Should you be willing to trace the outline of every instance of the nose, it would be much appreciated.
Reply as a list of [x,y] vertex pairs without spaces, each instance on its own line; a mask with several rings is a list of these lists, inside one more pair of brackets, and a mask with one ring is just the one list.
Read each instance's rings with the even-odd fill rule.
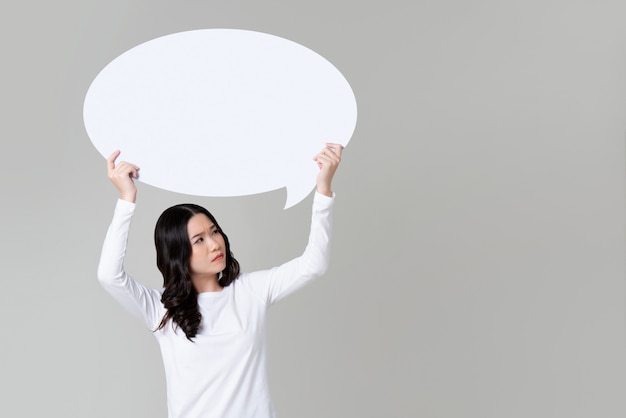
[[219,244],[216,240],[211,238],[212,239],[208,239],[208,246],[211,251],[214,251],[219,250]]

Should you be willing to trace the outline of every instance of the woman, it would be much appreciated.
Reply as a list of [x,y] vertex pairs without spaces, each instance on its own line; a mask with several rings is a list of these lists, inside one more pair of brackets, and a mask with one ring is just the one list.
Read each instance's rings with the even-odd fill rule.
[[341,158],[342,145],[328,144],[314,159],[320,168],[317,178],[309,240],[303,255],[271,270],[240,274],[238,263],[232,255],[228,239],[213,216],[203,208],[188,204],[175,206],[164,211],[155,227],[155,243],[157,250],[157,264],[164,278],[164,290],[149,289],[125,273],[123,266],[126,244],[137,192],[134,180],[138,177],[139,167],[127,162],[115,163],[121,151],[114,152],[107,160],[108,175],[120,194],[104,244],[98,270],[98,278],[105,289],[128,310],[142,320],[159,342],[166,374],[169,418],[213,417],[220,418],[268,418],[276,417],[269,393],[265,360],[265,314],[269,306],[324,273],[328,265],[330,251],[331,211],[334,199],[331,183]]

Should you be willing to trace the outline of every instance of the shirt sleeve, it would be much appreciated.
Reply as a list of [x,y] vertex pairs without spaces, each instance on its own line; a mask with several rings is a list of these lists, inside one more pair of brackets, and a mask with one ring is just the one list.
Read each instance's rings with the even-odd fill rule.
[[159,324],[164,313],[164,309],[160,301],[161,295],[157,290],[149,288],[138,282],[126,273],[124,269],[124,260],[131,221],[135,208],[135,204],[118,198],[111,224],[108,229],[102,250],[97,275],[99,281],[106,291],[126,309],[132,314],[143,321],[149,329],[154,330]]
[[278,301],[296,291],[315,279],[321,276],[327,271],[330,260],[330,249],[332,226],[332,209],[334,202],[334,197],[329,197],[316,192],[314,198],[312,212],[310,233],[307,245],[302,255],[273,269],[251,273],[244,279],[254,292],[258,295],[269,305]]

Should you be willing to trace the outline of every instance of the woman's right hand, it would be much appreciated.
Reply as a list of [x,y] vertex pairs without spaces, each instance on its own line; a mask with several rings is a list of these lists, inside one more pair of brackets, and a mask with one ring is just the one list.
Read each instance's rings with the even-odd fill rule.
[[138,178],[139,167],[131,163],[125,162],[123,161],[116,164],[115,161],[121,153],[121,150],[116,150],[107,160],[107,166],[108,176],[120,193],[120,199],[135,203],[137,189],[133,179]]

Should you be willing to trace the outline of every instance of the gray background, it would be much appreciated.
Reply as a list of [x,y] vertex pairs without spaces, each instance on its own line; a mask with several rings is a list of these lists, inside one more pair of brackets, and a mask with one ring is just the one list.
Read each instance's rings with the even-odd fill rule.
[[[625,191],[626,3],[619,1],[328,1],[265,0],[261,1],[62,0],[5,3],[0,14],[2,137],[2,250],[0,415],[10,417],[166,417],[165,384],[158,347],[152,336],[112,301],[97,284],[95,273],[100,247],[117,195],[105,176],[104,161],[88,140],[82,124],[82,100],[91,81],[110,60],[141,42],[183,30],[219,27],[250,29],[285,37],[313,49],[335,64],[351,83],[359,103],[359,122],[336,179],[336,223],[332,266],[327,276],[272,309],[269,341],[271,386],[279,417],[624,417],[625,379]],[[245,270],[269,267],[299,254],[306,240],[311,198],[284,212],[284,191],[230,199],[189,197],[140,184],[138,211],[132,233],[126,269],[149,285],[160,287],[151,236],[156,216],[170,204],[191,200],[212,209],[229,235]]]

